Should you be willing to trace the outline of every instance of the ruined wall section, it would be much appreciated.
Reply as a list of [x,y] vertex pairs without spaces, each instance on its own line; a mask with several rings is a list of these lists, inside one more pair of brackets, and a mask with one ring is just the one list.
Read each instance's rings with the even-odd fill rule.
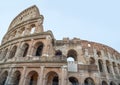
[[2,44],[6,42],[7,41],[11,40],[11,39],[20,37],[25,35],[29,35],[30,34],[43,32],[43,27],[42,23],[43,25],[43,20],[44,18],[39,12],[38,8],[36,6],[32,6],[30,7],[27,9],[26,9],[22,12],[16,17],[14,18],[9,27],[7,32],[3,38],[2,43]]
[[63,38],[63,40],[58,40],[56,41],[56,45],[55,49],[58,50],[60,50],[64,56],[65,55],[67,58],[68,56],[67,54],[69,50],[74,49],[76,51],[77,55],[77,63],[82,63],[88,65],[92,62],[90,62],[91,57],[94,61],[94,64],[98,65],[96,64],[98,64],[98,60],[100,59],[106,62],[106,60],[108,60],[112,62],[110,63],[115,62],[116,62],[116,66],[119,65],[120,59],[120,53],[115,50],[112,48],[108,46],[98,43],[85,40],[80,40],[79,38],[75,38],[71,40],[68,39],[70,38]]

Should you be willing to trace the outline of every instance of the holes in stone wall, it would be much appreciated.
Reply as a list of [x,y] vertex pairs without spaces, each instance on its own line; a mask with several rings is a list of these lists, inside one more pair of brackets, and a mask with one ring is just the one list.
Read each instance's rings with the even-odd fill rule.
[[57,73],[53,71],[52,71],[48,73],[47,73],[46,77],[46,81],[47,81],[45,85],[59,85],[59,77]]
[[102,69],[104,69],[103,65],[103,61],[99,59],[98,62],[100,72],[104,72],[104,70]]
[[62,52],[60,50],[56,50],[55,52],[55,56],[62,56]]
[[92,78],[89,77],[85,79],[84,82],[85,85],[95,85],[95,84]]
[[74,77],[69,77],[69,81],[71,84],[72,85],[79,85],[78,79]]
[[42,56],[42,53],[44,45],[42,42],[37,42],[34,46],[33,55],[38,56]]
[[0,85],[5,85],[6,79],[7,81],[8,72],[6,71],[4,72],[0,75]]
[[95,63],[95,59],[91,57],[90,58],[90,65],[94,65]]
[[106,81],[102,81],[102,85],[108,85]]
[[99,57],[101,56],[101,52],[99,51],[97,51],[98,58]]
[[14,46],[11,50],[9,55],[9,59],[13,58],[15,55],[17,50],[17,46]]
[[68,51],[67,56],[67,61],[77,61],[77,52],[73,49],[72,49]]

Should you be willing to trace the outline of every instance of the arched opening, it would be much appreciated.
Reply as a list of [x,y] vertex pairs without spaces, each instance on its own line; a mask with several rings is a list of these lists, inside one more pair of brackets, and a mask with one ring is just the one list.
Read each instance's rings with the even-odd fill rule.
[[8,51],[8,49],[6,49],[3,51],[2,52],[0,59],[1,60],[3,60],[5,58]]
[[38,73],[36,71],[32,71],[28,74],[27,79],[29,80],[26,81],[26,85],[37,85],[38,77]]
[[106,64],[107,72],[110,73],[111,73],[110,64],[110,63],[107,59]]
[[71,84],[69,85],[79,85],[79,83],[77,79],[78,78],[73,77],[69,77],[69,81]]
[[33,34],[35,31],[35,27],[32,27],[31,30],[30,34]]
[[11,84],[14,85],[19,85],[19,80],[20,82],[21,75],[20,71],[15,71],[12,77]]
[[98,63],[100,72],[104,72],[103,68],[104,70],[103,65],[103,64],[102,60],[98,60]]
[[9,55],[9,59],[13,58],[15,55],[17,50],[17,46],[14,46],[11,50]]
[[111,80],[110,85],[117,85],[112,81]]
[[7,81],[8,72],[6,70],[0,77],[0,85],[5,85],[6,79]]
[[75,61],[73,57],[68,57],[67,60],[67,62],[74,62]]
[[33,34],[34,33],[36,28],[34,24],[32,25],[31,26],[30,34]]
[[68,51],[67,56],[67,61],[77,61],[77,52],[73,49],[72,49]]
[[108,85],[106,81],[102,81],[102,85]]
[[49,72],[46,76],[46,81],[47,81],[45,85],[59,85],[59,78],[57,73],[52,71],[53,72]]
[[97,51],[98,58],[99,57],[101,56],[101,52],[99,51]]
[[90,58],[90,65],[94,65],[95,63],[95,59],[91,57]]
[[62,52],[59,50],[58,49],[55,53],[55,56],[62,56]]
[[44,43],[40,42],[38,44],[37,42],[35,49],[36,47],[36,51],[35,56],[41,56],[42,54],[43,48],[43,44]]
[[28,51],[29,47],[29,46],[26,42],[22,47],[22,55],[23,57],[27,56]]
[[113,64],[114,73],[117,74],[117,67],[115,63],[116,62],[111,63]]
[[92,78],[88,77],[90,78],[86,78],[84,81],[84,84],[87,85],[95,85],[95,84]]

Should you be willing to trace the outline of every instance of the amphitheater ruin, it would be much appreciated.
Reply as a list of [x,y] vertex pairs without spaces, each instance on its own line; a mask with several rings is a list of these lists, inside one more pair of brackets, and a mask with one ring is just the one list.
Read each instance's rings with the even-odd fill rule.
[[13,20],[8,28],[8,30],[4,36],[1,43],[0,48],[0,85],[120,85],[120,53],[118,52],[114,49],[110,47],[103,44],[98,43],[85,40],[80,40],[82,39],[76,38],[70,39],[66,37],[61,40],[56,40],[52,32],[53,31],[47,30],[49,31],[44,31],[43,24],[44,17],[40,13],[37,7],[35,5],[28,8],[23,11],[17,16]]

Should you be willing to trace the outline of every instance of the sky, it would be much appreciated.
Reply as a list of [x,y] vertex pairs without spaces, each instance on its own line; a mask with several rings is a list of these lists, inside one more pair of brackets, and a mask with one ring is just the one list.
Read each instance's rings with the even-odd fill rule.
[[63,39],[63,37],[68,37],[71,39],[73,39],[75,37],[85,40],[101,43],[111,47],[115,49],[119,52],[120,52],[120,28],[120,0],[1,0],[0,5],[0,41],[1,41],[9,26],[12,20],[21,12],[25,9],[31,6],[36,5],[39,9],[40,13],[44,16],[44,23],[43,23],[45,32],[46,31],[51,29],[56,39],[59,40]]

